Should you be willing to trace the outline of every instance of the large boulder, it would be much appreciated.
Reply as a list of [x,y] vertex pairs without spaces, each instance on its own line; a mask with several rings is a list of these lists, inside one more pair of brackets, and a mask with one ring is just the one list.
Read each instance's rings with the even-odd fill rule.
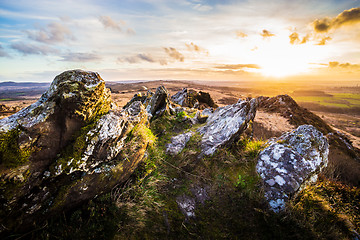
[[309,183],[316,181],[318,173],[328,164],[328,158],[329,146],[326,137],[314,127],[310,125],[301,125],[295,131],[284,133],[281,137],[269,140],[268,145],[259,155],[258,162],[256,168],[264,183],[265,196],[269,203],[271,209],[277,212],[284,209],[287,201],[305,186]]
[[127,179],[143,158],[147,146],[152,140],[148,133],[148,114],[141,102],[136,101],[123,110],[117,110],[111,100],[109,90],[105,88],[105,83],[97,73],[78,70],[64,72],[56,77],[50,87],[42,96],[39,101],[30,106],[7,118],[0,120],[0,153],[1,159],[0,177],[1,181],[0,190],[0,236],[5,234],[9,231],[19,231],[31,228],[37,223],[58,212],[70,209],[95,196],[111,190],[113,186]]
[[256,99],[240,101],[238,103],[218,108],[216,110],[206,121],[206,125],[198,129],[198,130],[202,135],[201,143],[202,153],[206,155],[211,155],[216,151],[218,147],[223,146],[229,144],[238,139],[239,135],[244,132],[247,127],[249,122],[253,120],[255,116],[257,104]]

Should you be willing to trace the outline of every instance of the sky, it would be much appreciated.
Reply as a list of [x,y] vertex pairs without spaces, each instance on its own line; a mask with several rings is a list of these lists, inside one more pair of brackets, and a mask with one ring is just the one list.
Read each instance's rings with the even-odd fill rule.
[[248,0],[244,1],[222,0],[66,0],[59,1],[46,0],[0,0],[0,81],[20,81],[50,82],[57,75],[66,70],[73,69],[81,69],[98,72],[107,81],[168,79],[183,80],[233,81],[261,81],[290,80],[350,82],[360,83],[360,0]]

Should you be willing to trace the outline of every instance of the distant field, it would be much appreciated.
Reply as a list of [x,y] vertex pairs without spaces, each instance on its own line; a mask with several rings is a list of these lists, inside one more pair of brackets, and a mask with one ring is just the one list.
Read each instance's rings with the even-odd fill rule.
[[322,106],[330,107],[343,108],[351,108],[360,107],[360,94],[348,93],[330,93],[329,96],[292,96],[297,102],[312,103],[318,104]]

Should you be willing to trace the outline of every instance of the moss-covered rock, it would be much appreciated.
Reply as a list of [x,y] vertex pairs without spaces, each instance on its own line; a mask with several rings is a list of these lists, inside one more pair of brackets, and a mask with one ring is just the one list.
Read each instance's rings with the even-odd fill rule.
[[39,223],[39,219],[45,219],[53,214],[73,207],[97,195],[110,191],[112,187],[121,182],[126,180],[142,160],[148,144],[154,142],[154,137],[149,129],[148,114],[141,102],[135,101],[123,110],[117,109],[111,98],[109,89],[105,88],[105,83],[97,73],[78,70],[70,70],[57,76],[49,88],[36,103],[7,118],[0,120],[0,177],[1,181],[0,190],[0,201],[2,210],[0,214],[0,236],[15,230],[21,231]]

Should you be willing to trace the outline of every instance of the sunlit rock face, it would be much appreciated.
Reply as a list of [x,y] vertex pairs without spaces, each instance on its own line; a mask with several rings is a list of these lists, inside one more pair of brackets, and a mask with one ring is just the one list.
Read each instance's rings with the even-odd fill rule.
[[286,202],[307,184],[317,180],[317,175],[323,168],[327,166],[329,147],[326,137],[314,127],[310,125],[302,125],[295,130],[284,134],[280,137],[269,141],[267,146],[259,155],[258,162],[256,168],[264,183],[265,197],[269,202],[270,208],[276,212],[284,209]]
[[248,123],[254,119],[256,112],[256,99],[247,100],[241,101],[235,104],[222,107],[216,109],[214,113],[206,120],[206,125],[202,127],[198,130],[202,135],[201,143],[202,153],[206,155],[211,155],[220,147],[231,143],[238,138],[240,134],[244,132],[248,125]]
[[134,101],[122,110],[117,109],[111,98],[109,89],[105,88],[105,83],[97,73],[78,70],[64,72],[56,77],[50,87],[42,96],[39,101],[7,118],[0,120],[1,158],[0,178],[2,183],[0,187],[0,233],[19,228],[31,228],[32,223],[38,219],[42,219],[54,213],[71,208],[84,201],[104,192],[109,191],[114,185],[127,179],[143,158],[150,139],[146,133],[148,125],[148,114],[141,101]]

